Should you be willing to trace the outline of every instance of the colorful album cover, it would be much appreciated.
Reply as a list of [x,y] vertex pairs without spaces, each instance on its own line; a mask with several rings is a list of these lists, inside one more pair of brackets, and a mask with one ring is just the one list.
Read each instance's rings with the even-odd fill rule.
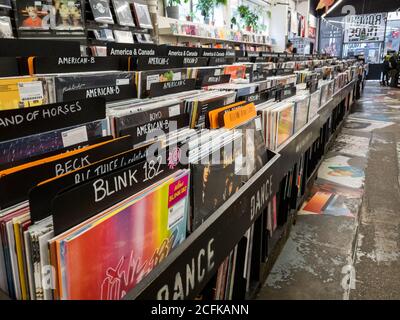
[[3,38],[14,38],[11,22],[10,17],[6,16],[0,16],[0,39]]
[[73,129],[81,128],[86,131],[87,139],[90,140],[109,135],[108,121],[104,119],[83,125],[76,126],[25,137],[0,143],[0,163],[4,164],[21,160],[61,149],[65,147],[65,134],[63,139],[63,133],[67,132]]
[[302,211],[313,214],[322,214],[327,207],[332,198],[333,198],[334,194],[329,192],[324,192],[320,191],[315,193],[313,197],[305,204],[301,210]]
[[114,24],[114,22],[111,11],[110,4],[109,0],[89,0],[90,5],[92,10],[95,21],[100,23],[109,24]]
[[292,104],[279,111],[278,115],[277,142],[277,147],[278,147],[286,141],[293,135],[294,125],[294,108],[293,104]]
[[62,283],[62,299],[83,299],[118,300],[123,298],[126,293],[137,285],[144,277],[179,245],[186,237],[186,231],[188,207],[189,172],[185,171],[179,175],[173,176],[155,188],[151,189],[141,196],[133,196],[130,201],[65,236],[57,241],[60,249],[58,256],[60,267]]
[[81,0],[53,0],[54,11],[55,17],[55,29],[62,30],[82,30],[84,25],[83,21],[82,4]]
[[38,106],[49,103],[47,88],[39,78],[35,77],[12,77],[8,78],[0,78],[0,110],[4,110]]
[[126,0],[112,0],[113,5],[115,14],[119,25],[126,26],[135,27],[135,23],[134,22],[131,10],[130,1]]
[[51,21],[50,22],[51,14],[53,7],[51,1],[20,0],[16,1],[16,9],[17,13],[18,21],[17,20],[18,29],[23,30],[49,30]]
[[135,15],[137,20],[137,24],[140,28],[149,29],[153,29],[152,21],[151,20],[150,15],[147,4],[145,4],[134,2]]

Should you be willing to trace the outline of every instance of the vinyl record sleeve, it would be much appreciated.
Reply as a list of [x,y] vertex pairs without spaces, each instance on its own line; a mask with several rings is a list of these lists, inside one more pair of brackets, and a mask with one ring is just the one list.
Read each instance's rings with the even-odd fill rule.
[[[187,171],[179,175],[174,175],[157,187],[150,189],[140,197],[134,196],[124,205],[119,207],[84,226],[58,240],[57,245],[60,249],[58,253],[61,275],[62,299],[91,299],[114,300],[122,299],[127,292],[133,288],[164,258],[186,238],[186,230],[188,203],[189,173]],[[128,279],[123,276],[124,269],[132,276]],[[90,250],[95,243],[97,250]],[[115,286],[116,281],[120,282],[120,286]]]
[[44,1],[20,0],[15,1],[16,5],[17,25],[18,30],[49,30],[51,24],[52,12],[54,8],[51,1],[46,0]]
[[112,0],[113,5],[118,24],[122,26],[126,26],[135,27],[135,25],[132,14],[130,3],[133,1],[125,0]]
[[11,22],[10,17],[6,16],[0,16],[0,39],[3,38],[14,38]]
[[89,0],[90,5],[92,10],[95,21],[99,23],[110,24],[114,24],[114,22],[111,11],[110,4],[109,0]]
[[135,11],[135,16],[137,21],[137,25],[141,28],[148,29],[153,29],[152,21],[151,20],[149,10],[147,4],[134,2],[133,6]]
[[65,141],[66,134],[72,130],[78,131],[85,135],[84,139],[88,139],[89,140],[109,135],[110,133],[108,121],[105,119],[85,124],[81,124],[76,126],[43,133],[20,138],[0,143],[0,163],[8,163],[32,157],[53,151],[59,150],[65,147]]
[[59,0],[57,1],[53,1],[53,13],[55,16],[55,30],[83,30],[84,26],[83,14],[82,5],[82,0]]
[[114,30],[114,34],[115,40],[117,43],[128,43],[133,44],[134,42],[134,40],[132,32],[130,31]]

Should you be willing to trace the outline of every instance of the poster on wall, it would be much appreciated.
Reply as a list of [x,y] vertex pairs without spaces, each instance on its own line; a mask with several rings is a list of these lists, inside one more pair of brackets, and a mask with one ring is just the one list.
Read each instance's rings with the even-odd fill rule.
[[384,41],[385,37],[385,29],[387,14],[385,13],[378,13],[376,14],[352,15],[346,16],[345,21],[345,30],[344,43],[364,42]]

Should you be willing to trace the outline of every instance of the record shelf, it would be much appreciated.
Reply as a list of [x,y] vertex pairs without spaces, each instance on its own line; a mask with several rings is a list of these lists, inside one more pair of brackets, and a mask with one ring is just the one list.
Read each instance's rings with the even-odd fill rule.
[[[267,188],[266,197],[270,197],[277,192],[279,183],[286,173],[296,162],[303,153],[319,138],[320,130],[332,113],[334,109],[341,104],[355,87],[357,81],[353,80],[333,96],[333,98],[320,108],[316,117],[273,154],[269,162],[254,176],[233,196],[225,203],[179,247],[174,251],[131,291],[124,298],[128,300],[133,299],[142,299],[146,300],[159,299],[192,299],[196,297],[215,273],[219,266],[248,229],[267,206],[268,199],[254,211],[252,207],[252,200],[262,188]],[[266,263],[261,266],[260,281],[251,285],[251,290],[247,295],[248,299],[255,297],[258,289],[266,279],[289,234],[291,226],[295,220],[296,207],[289,212],[288,222],[277,231],[278,237],[274,251],[270,254]],[[322,161],[321,157],[307,183],[310,187],[311,182],[315,176]],[[178,284],[183,287],[184,297],[173,295]],[[225,233],[229,231],[229,238]],[[296,201],[297,207],[300,202]]]

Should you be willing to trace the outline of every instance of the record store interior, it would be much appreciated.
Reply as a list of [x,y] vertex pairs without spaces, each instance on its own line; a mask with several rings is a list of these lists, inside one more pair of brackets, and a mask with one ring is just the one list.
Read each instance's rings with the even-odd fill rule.
[[308,300],[400,300],[400,0],[0,0],[0,300],[184,300],[209,301]]

